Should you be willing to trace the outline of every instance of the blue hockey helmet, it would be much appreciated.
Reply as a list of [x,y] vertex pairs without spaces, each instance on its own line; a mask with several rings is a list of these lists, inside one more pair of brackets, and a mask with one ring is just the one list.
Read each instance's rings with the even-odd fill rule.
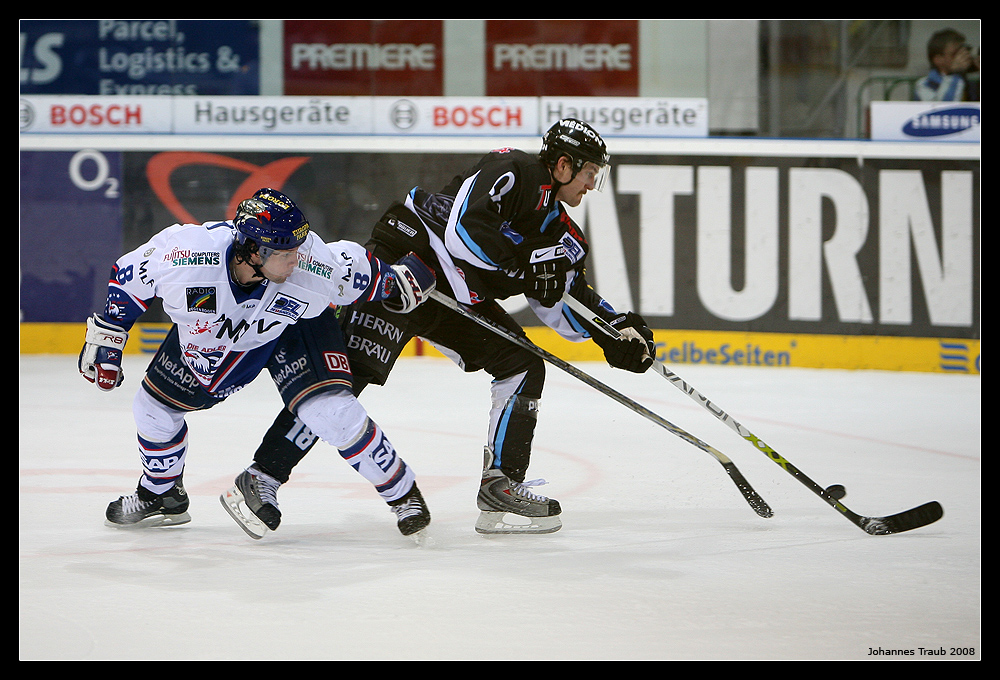
[[239,242],[244,244],[247,240],[254,242],[263,254],[271,250],[290,250],[299,246],[305,241],[309,231],[309,224],[304,215],[291,199],[279,191],[269,188],[262,188],[255,193],[252,198],[244,200],[238,205],[234,222]]

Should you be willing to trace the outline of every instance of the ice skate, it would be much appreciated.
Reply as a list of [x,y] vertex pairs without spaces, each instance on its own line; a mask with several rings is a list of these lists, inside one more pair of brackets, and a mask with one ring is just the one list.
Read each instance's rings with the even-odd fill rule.
[[234,486],[220,496],[221,503],[242,529],[251,537],[259,540],[270,530],[276,530],[280,523],[281,516],[276,496],[280,482],[262,471],[254,464],[236,477]]
[[481,512],[475,526],[477,532],[484,534],[537,534],[552,533],[559,530],[562,525],[560,517],[561,509],[558,501],[530,492],[530,488],[541,480],[526,483],[516,482],[509,479],[499,469],[489,469],[484,471],[477,500],[477,504]]
[[401,533],[405,536],[412,537],[417,540],[416,536],[429,525],[431,518],[429,510],[415,482],[412,489],[400,499],[389,503],[390,509],[397,515],[397,525]]
[[188,523],[191,519],[188,513],[189,499],[179,478],[170,490],[159,496],[139,485],[135,493],[128,496],[122,496],[117,500],[110,503],[106,511],[106,525],[118,528],[138,528],[172,526]]

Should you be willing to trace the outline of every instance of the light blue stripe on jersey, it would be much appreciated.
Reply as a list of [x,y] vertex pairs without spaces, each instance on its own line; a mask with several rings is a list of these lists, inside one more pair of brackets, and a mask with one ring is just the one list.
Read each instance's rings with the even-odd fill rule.
[[561,212],[557,209],[552,209],[546,216],[540,228],[540,232],[544,233],[547,228],[550,224]]
[[590,333],[579,321],[575,315],[565,303],[561,305],[562,316],[568,323],[573,330],[582,334],[586,337],[590,337]]
[[478,172],[463,183],[456,200],[459,196],[463,196],[462,200],[453,211],[458,210],[455,214],[455,233],[462,245],[468,250],[471,255],[487,266],[499,269],[497,263],[490,259],[479,245],[470,235],[468,231],[462,223],[462,217],[469,209],[469,198],[472,194],[472,189],[476,186],[476,182],[479,177]]
[[490,266],[499,268],[497,264],[490,259],[482,249],[469,235],[467,230],[462,224],[462,216],[467,212],[469,197],[475,184],[475,178],[469,186],[466,191],[465,197],[461,204],[455,226],[455,230],[462,242],[470,252],[482,261]]

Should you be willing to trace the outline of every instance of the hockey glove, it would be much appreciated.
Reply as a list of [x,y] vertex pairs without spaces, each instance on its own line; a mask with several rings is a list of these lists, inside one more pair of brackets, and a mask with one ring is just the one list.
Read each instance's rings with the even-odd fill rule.
[[128,331],[104,321],[95,314],[87,320],[87,331],[84,345],[78,358],[78,368],[83,377],[103,391],[110,391],[121,385],[124,380],[124,374],[121,366],[123,351],[128,338]]
[[412,311],[428,299],[429,293],[433,291],[436,285],[436,279],[434,271],[427,266],[415,253],[411,252],[390,266],[394,274],[397,295],[383,301],[383,305],[390,311],[401,313],[408,313]]
[[620,340],[599,332],[594,334],[593,339],[602,349],[610,366],[636,373],[643,373],[652,365],[655,354],[655,347],[652,333],[641,316],[632,312],[620,315],[608,322],[623,336]]
[[524,293],[526,297],[539,301],[543,307],[550,308],[560,301],[565,291],[567,274],[573,263],[564,255],[561,246],[536,249],[531,254],[529,260],[524,267],[524,278],[526,286]]

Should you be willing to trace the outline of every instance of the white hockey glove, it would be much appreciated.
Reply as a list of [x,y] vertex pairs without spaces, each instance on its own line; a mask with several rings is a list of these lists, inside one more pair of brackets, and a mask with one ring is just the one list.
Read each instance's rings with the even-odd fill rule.
[[128,338],[128,331],[102,320],[95,314],[87,320],[87,331],[84,345],[78,358],[78,368],[83,377],[103,391],[110,391],[121,385],[124,380],[124,374],[121,366],[123,351]]
[[396,290],[399,296],[383,300],[383,305],[390,311],[401,313],[409,313],[426,301],[436,285],[436,279],[434,271],[427,266],[415,253],[411,252],[390,266],[395,276]]

